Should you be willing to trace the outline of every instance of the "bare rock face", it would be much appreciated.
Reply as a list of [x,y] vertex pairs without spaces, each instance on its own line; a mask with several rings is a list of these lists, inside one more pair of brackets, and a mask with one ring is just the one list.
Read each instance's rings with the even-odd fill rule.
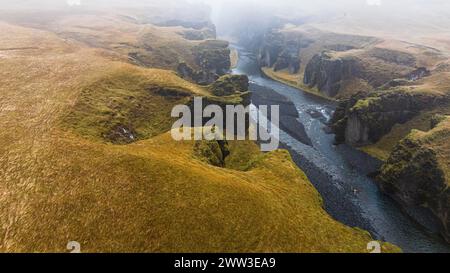
[[118,124],[120,125],[117,125],[106,135],[104,137],[113,143],[118,144],[128,144],[133,142],[136,141],[136,136],[137,134],[131,126],[129,126]]
[[272,68],[276,71],[287,69],[292,74],[298,73],[300,66],[300,52],[302,48],[305,48],[313,42],[306,38],[300,36],[290,37],[274,30],[264,35],[263,42],[259,49],[258,60],[261,67],[268,67]]
[[428,69],[424,67],[421,67],[408,74],[406,78],[410,81],[416,81],[424,77],[430,76],[431,74],[431,73]]
[[342,101],[334,114],[332,121],[332,128],[336,136],[336,143],[345,143],[355,146],[362,146],[371,144],[376,142],[389,132],[395,124],[402,124],[408,121],[418,114],[423,110],[437,106],[446,102],[449,99],[445,97],[437,97],[430,94],[420,93],[410,93],[398,91],[374,92],[368,96],[361,95],[356,95],[348,100]]
[[399,143],[394,150],[389,159],[382,168],[380,173],[377,178],[381,189],[400,203],[404,207],[406,211],[411,211],[418,207],[427,209],[438,219],[441,225],[440,230],[441,234],[450,242],[450,190],[448,178],[445,173],[445,169],[448,168],[448,154],[442,153],[446,146],[445,144],[450,136],[450,130],[448,125],[438,126],[428,133],[416,131],[414,132]]
[[361,119],[356,115],[353,114],[348,118],[345,133],[345,138],[346,142],[351,144],[354,145],[362,145],[366,143],[370,143],[369,136],[369,127],[364,125]]
[[215,40],[207,40],[194,47],[193,52],[196,67],[194,68],[185,63],[181,63],[178,65],[177,72],[181,77],[192,80],[198,84],[204,85],[208,85],[220,78],[218,77],[225,75],[230,69],[231,65],[229,44],[225,41]]
[[264,36],[264,40],[263,44],[260,49],[259,56],[258,54],[258,59],[260,66],[265,67],[272,67],[276,62],[278,57],[283,50],[284,44],[284,39],[282,34],[277,32],[269,32]]
[[298,72],[300,68],[300,59],[299,54],[300,48],[300,44],[295,41],[288,41],[279,55],[273,66],[274,71],[280,71],[278,70],[288,69],[291,74],[294,74]]
[[349,58],[332,58],[325,52],[315,55],[307,65],[305,70],[304,83],[310,87],[317,87],[320,92],[330,97],[334,97],[339,93],[343,81],[359,75],[361,70],[356,60]]

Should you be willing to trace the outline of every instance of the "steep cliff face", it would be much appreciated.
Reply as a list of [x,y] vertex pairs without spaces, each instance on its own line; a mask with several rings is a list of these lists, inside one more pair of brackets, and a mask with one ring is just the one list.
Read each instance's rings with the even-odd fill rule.
[[394,198],[409,211],[417,207],[427,208],[439,220],[442,225],[441,230],[442,235],[450,242],[450,185],[448,169],[450,164],[448,140],[450,136],[450,118],[447,117],[435,128],[429,132],[414,131],[397,145],[387,162],[383,166],[380,174],[377,179],[382,190]]
[[272,68],[276,71],[288,69],[291,74],[298,73],[300,68],[300,50],[309,46],[312,42],[311,40],[301,36],[292,36],[276,31],[270,31],[264,35],[263,42],[259,49],[258,60],[261,67],[268,67]]
[[258,58],[259,63],[267,75],[274,78],[302,88],[306,90],[323,93],[321,95],[336,98],[347,98],[358,92],[369,92],[387,84],[388,87],[408,84],[430,75],[429,64],[420,61],[426,59],[430,52],[414,51],[406,44],[386,45],[383,40],[373,37],[339,34],[321,31],[313,28],[303,27],[294,28],[286,26],[280,29],[273,29],[264,35],[261,43],[257,46]]
[[355,146],[362,146],[377,142],[382,137],[391,130],[395,124],[403,124],[417,115],[420,111],[440,105],[446,102],[448,98],[444,96],[436,96],[431,94],[399,91],[374,92],[367,97],[361,94],[353,96],[352,98],[341,102],[332,119],[332,128],[336,135],[336,143],[346,143]]
[[189,79],[201,85],[207,85],[212,83],[217,80],[220,76],[225,75],[230,69],[231,64],[230,55],[229,43],[225,41],[215,40],[207,40],[199,44],[192,49],[192,54],[193,54],[196,67],[192,67],[185,63],[180,63],[177,68],[178,74],[184,78]]
[[341,88],[343,81],[349,80],[353,77],[357,77],[361,70],[356,60],[351,58],[334,58],[325,52],[323,52],[314,56],[305,68],[304,83],[310,87],[317,87],[319,91],[328,96],[333,97],[337,95]]

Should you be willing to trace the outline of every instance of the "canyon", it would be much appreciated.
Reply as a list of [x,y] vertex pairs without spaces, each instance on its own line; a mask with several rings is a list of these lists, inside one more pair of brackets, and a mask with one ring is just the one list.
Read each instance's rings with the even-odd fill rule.
[[[383,252],[448,252],[450,237],[449,209],[450,205],[449,183],[450,49],[446,27],[426,27],[426,35],[401,36],[385,21],[378,30],[361,23],[358,27],[348,23],[354,14],[325,19],[288,13],[281,16],[274,10],[269,17],[235,17],[233,30],[224,34],[222,24],[210,18],[214,10],[204,3],[170,0],[128,4],[65,6],[54,8],[16,9],[0,8],[0,124],[11,129],[0,132],[0,215],[3,220],[0,229],[0,252],[64,252],[67,241],[77,240],[86,252],[235,252],[368,253],[368,244],[378,241]],[[176,120],[169,114],[175,106],[184,105],[193,109],[194,97],[203,97],[203,105],[280,105],[280,139],[283,149],[261,153],[259,141],[176,141],[171,136],[171,127]],[[407,30],[419,32],[423,28],[412,25]]]
[[[298,168],[286,150],[263,153],[254,141],[175,141],[169,133],[174,120],[169,114],[175,105],[189,105],[194,97],[203,97],[210,103],[222,105],[250,104],[249,81],[246,76],[229,75],[231,62],[228,42],[214,39],[214,30],[203,5],[167,1],[167,3],[126,9],[112,4],[101,8],[90,5],[49,10],[39,7],[34,10],[1,10],[0,55],[1,106],[0,123],[14,131],[14,137],[6,131],[0,132],[0,191],[0,215],[3,220],[0,229],[0,252],[66,252],[67,241],[77,241],[84,252],[160,252],[164,253],[205,252],[367,252],[367,243],[374,240],[371,234],[337,221],[326,212],[320,196],[303,171]],[[398,246],[379,240],[384,252],[400,252]]]
[[[335,143],[338,145],[343,143],[360,149],[379,159],[384,163],[377,178],[380,189],[396,200],[415,218],[414,209],[425,209],[437,219],[440,224],[439,232],[448,239],[448,214],[449,202],[446,196],[448,184],[448,153],[442,152],[439,162],[434,155],[436,148],[430,148],[435,145],[444,151],[448,151],[448,147],[437,138],[427,137],[426,145],[412,136],[422,134],[438,135],[443,139],[448,137],[448,127],[442,124],[438,134],[431,133],[437,130],[431,125],[436,115],[448,116],[450,112],[450,70],[448,70],[449,54],[446,48],[438,49],[410,42],[387,39],[382,37],[335,33],[306,24],[297,26],[286,24],[268,30],[262,37],[262,46],[251,49],[258,55],[258,62],[266,76],[317,96],[338,101],[338,105],[329,123],[330,130],[335,134]],[[418,134],[417,129],[425,131]]]

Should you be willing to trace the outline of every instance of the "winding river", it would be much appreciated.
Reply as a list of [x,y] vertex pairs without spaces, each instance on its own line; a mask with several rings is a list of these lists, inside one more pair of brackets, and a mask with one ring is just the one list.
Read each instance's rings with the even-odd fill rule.
[[394,201],[381,193],[373,180],[366,175],[376,170],[379,162],[353,148],[346,145],[333,146],[334,136],[326,133],[324,129],[326,121],[330,119],[335,108],[333,103],[264,77],[261,73],[254,55],[236,46],[239,53],[239,63],[232,73],[248,75],[251,83],[251,91],[256,94],[260,89],[268,90],[277,96],[282,95],[294,104],[299,116],[298,120],[305,128],[306,133],[311,140],[312,145],[306,145],[290,134],[282,130],[280,132],[280,140],[284,148],[289,150],[297,165],[305,171],[311,181],[323,197],[326,210],[336,219],[348,225],[361,228],[370,231],[374,238],[393,243],[402,248],[404,252],[414,253],[421,252],[450,252],[450,246],[441,239],[427,231],[407,216]]

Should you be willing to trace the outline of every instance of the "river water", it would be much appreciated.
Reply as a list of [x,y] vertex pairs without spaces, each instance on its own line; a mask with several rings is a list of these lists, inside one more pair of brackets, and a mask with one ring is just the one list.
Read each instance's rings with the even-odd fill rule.
[[305,171],[311,181],[323,197],[326,210],[336,219],[350,226],[357,227],[370,231],[375,239],[390,242],[402,248],[403,252],[450,252],[450,246],[439,237],[427,231],[409,218],[393,200],[381,193],[373,180],[368,178],[367,174],[376,170],[379,162],[353,148],[346,145],[334,146],[334,135],[327,134],[325,130],[325,123],[330,119],[335,108],[334,104],[326,100],[318,98],[302,91],[264,77],[261,73],[254,55],[236,46],[239,52],[239,63],[232,73],[248,75],[251,83],[251,92],[256,93],[262,89],[282,95],[294,103],[299,115],[299,121],[304,125],[306,133],[311,140],[312,146],[304,144],[283,130],[280,131],[280,139],[284,148],[288,149],[297,165]]

